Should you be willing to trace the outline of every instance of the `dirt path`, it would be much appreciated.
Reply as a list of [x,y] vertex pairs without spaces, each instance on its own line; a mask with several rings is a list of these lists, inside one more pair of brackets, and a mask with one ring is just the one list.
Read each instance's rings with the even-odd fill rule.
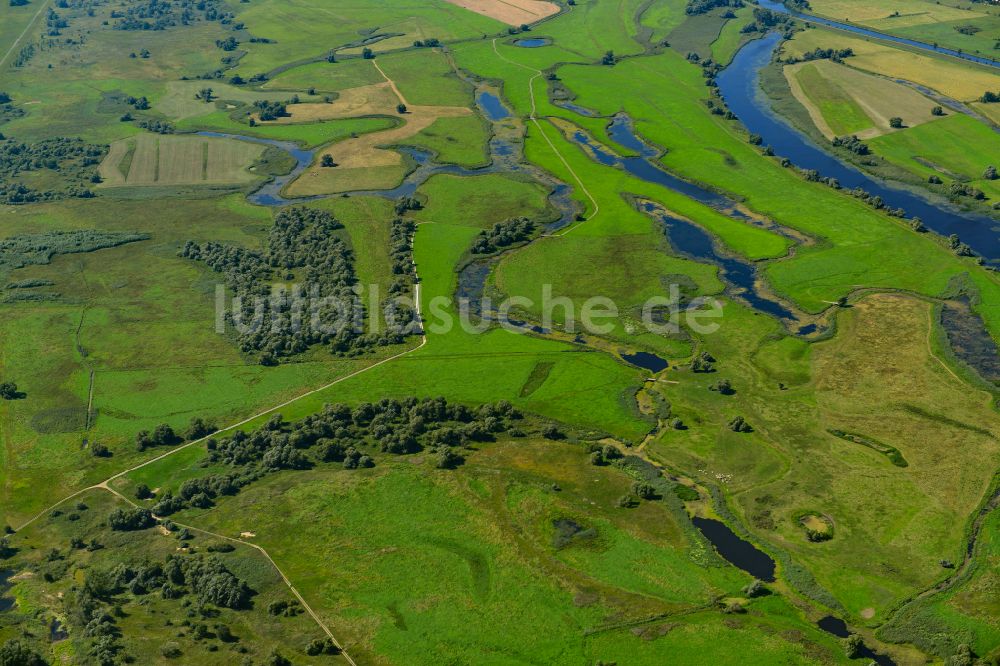
[[579,185],[582,192],[586,195],[593,205],[593,212],[579,224],[573,225],[558,233],[549,235],[553,237],[564,236],[580,226],[585,222],[591,220],[598,214],[600,209],[597,201],[587,188],[579,176],[549,138],[537,118],[537,107],[534,89],[534,81],[542,76],[543,72],[523,64],[508,59],[501,54],[497,47],[497,40],[495,37],[492,41],[492,47],[498,58],[507,63],[534,72],[528,83],[531,112],[528,118],[536,127],[541,135],[552,150]]
[[410,106],[396,84],[382,69],[375,59],[371,61],[374,66],[383,77],[389,85],[401,103],[407,106]]

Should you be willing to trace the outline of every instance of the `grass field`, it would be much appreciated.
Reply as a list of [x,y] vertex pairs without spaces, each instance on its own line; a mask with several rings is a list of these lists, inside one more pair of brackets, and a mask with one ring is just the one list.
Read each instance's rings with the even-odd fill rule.
[[957,114],[926,125],[885,136],[872,141],[872,147],[880,155],[924,177],[934,174],[958,179],[984,191],[992,198],[1000,197],[1000,185],[997,181],[983,179],[983,171],[996,160],[1000,146],[1000,136],[987,126],[967,116]]
[[[16,613],[0,613],[0,640],[22,635],[52,663],[81,663],[95,644],[73,607],[76,592],[99,568],[177,553],[181,542],[158,531],[112,533],[104,526],[115,499],[100,488],[49,513],[51,503],[117,474],[108,487],[131,498],[140,482],[163,493],[204,475],[261,471],[238,491],[171,516],[179,522],[261,546],[281,572],[245,545],[219,556],[259,593],[248,611],[219,610],[253,663],[267,663],[272,648],[305,665],[305,645],[328,625],[358,663],[726,664],[851,664],[840,641],[814,624],[834,614],[901,665],[943,660],[964,640],[983,658],[1000,650],[995,605],[998,517],[988,517],[970,565],[963,567],[970,522],[994,478],[1000,428],[994,395],[951,362],[935,309],[962,286],[993,339],[1000,340],[1000,279],[937,239],[763,155],[735,121],[709,111],[710,88],[688,50],[726,62],[741,44],[753,7],[689,18],[683,0],[580,0],[526,35],[552,40],[545,48],[517,48],[506,24],[447,2],[257,0],[231,6],[233,22],[198,21],[161,30],[112,30],[111,5],[60,8],[70,23],[23,68],[0,71],[0,84],[28,113],[3,125],[5,135],[25,142],[64,134],[110,144],[95,197],[0,207],[1,237],[87,229],[148,234],[149,239],[89,253],[66,254],[0,274],[0,381],[16,381],[24,399],[0,400],[0,525],[40,518],[12,537],[15,580]],[[330,356],[330,339],[271,368],[240,352],[236,339],[216,332],[217,272],[177,254],[188,240],[264,249],[277,210],[249,204],[243,192],[274,157],[255,144],[196,136],[201,129],[288,140],[317,149],[316,161],[286,193],[329,195],[306,202],[343,222],[332,234],[350,247],[361,294],[388,293],[413,258],[424,334],[355,358]],[[994,72],[812,28],[787,43],[786,55],[826,46],[856,50],[845,66],[821,60],[788,68],[802,100],[833,134],[866,133],[874,152],[919,177],[945,172],[1000,196],[980,175],[1000,149],[990,128],[959,113],[931,120],[929,99],[881,76],[904,78],[967,102],[1000,85]],[[433,448],[403,456],[366,444],[375,466],[354,470],[315,457],[300,469],[272,469],[273,448],[241,468],[207,460],[203,441],[134,469],[171,449],[137,451],[135,433],[165,423],[182,431],[194,416],[250,432],[278,413],[291,422],[339,402],[350,405],[438,395],[471,408],[505,399],[525,414],[523,430],[465,443],[457,469],[439,469]],[[463,327],[454,295],[475,243],[511,217],[551,222],[553,181],[564,183],[583,215],[569,228],[540,234],[498,256],[483,295],[526,298],[513,315],[540,321],[545,293],[579,307],[592,296],[610,297],[618,308],[607,331],[578,338],[558,330],[569,317],[556,306],[553,333]],[[122,590],[121,640],[137,663],[168,663],[163,644],[177,641],[183,664],[241,661],[230,644],[190,634],[213,610]],[[688,258],[635,202],[648,199],[709,233],[717,252],[755,263],[759,288],[830,327],[806,338],[729,294],[718,265]],[[748,218],[735,217],[600,162],[572,138],[578,133],[625,155],[608,134],[609,117],[624,111],[670,173],[730,197]],[[420,208],[352,191],[396,186],[412,166],[394,147],[418,146],[445,163],[482,167],[492,128],[526,162],[510,172],[434,176],[415,189]],[[993,9],[897,0],[878,6],[845,0],[814,0],[816,12],[868,11],[857,19],[927,33],[966,21],[988,27]],[[689,518],[717,517],[778,563],[768,594],[747,599],[748,574],[724,561]],[[649,332],[639,323],[643,303],[666,294],[680,284],[685,298],[716,297],[722,313],[716,332]],[[473,85],[498,91],[512,116],[491,126],[473,110]],[[250,124],[253,101],[292,98],[286,119]],[[317,612],[288,617],[261,612],[291,594],[291,584]],[[623,361],[633,351],[655,352],[669,367],[654,374]],[[552,103],[548,90],[559,90],[599,116],[583,117]],[[820,516],[833,538],[810,541],[802,516]],[[398,215],[416,222],[411,247],[392,232]],[[141,133],[139,120],[174,123],[174,134]],[[52,616],[71,629],[65,642],[47,639]],[[104,550],[68,549],[70,537],[105,541]],[[296,248],[288,248],[283,280],[300,274]],[[614,447],[635,455],[627,465],[605,464]],[[910,599],[956,573],[943,593]],[[291,459],[300,440],[273,435]],[[190,545],[203,553],[216,537],[198,534]],[[417,39],[449,42],[446,49],[412,47]],[[152,109],[130,107],[127,96],[147,96]],[[886,133],[889,117],[899,115],[909,127]],[[227,82],[266,73],[264,85]],[[0,26],[0,40],[11,40],[16,20]],[[193,97],[203,87],[213,87],[212,104]],[[215,45],[230,35],[239,42],[236,52]],[[376,58],[357,57],[367,43]]]

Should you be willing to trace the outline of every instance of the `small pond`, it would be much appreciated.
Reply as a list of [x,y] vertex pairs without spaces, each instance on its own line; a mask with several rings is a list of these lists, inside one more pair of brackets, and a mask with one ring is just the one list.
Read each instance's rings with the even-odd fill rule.
[[713,545],[721,556],[730,563],[762,581],[769,582],[775,582],[775,561],[768,555],[737,535],[725,524],[717,520],[699,517],[693,517],[692,522]]
[[669,367],[668,362],[657,355],[648,352],[641,351],[631,354],[621,353],[622,359],[631,364],[644,369],[648,370],[654,374],[662,371]]
[[510,117],[511,113],[503,104],[498,96],[488,91],[481,91],[476,98],[479,105],[490,120],[495,122]]

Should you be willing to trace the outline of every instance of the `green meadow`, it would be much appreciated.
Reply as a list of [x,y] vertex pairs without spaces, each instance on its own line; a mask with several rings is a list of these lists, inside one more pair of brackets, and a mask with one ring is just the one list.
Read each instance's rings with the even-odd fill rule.
[[[91,196],[48,195],[0,206],[0,382],[17,382],[0,403],[0,522],[13,528],[0,545],[0,572],[11,571],[12,610],[0,612],[0,643],[17,638],[51,663],[103,664],[102,649],[136,663],[290,663],[835,664],[852,662],[841,640],[815,626],[827,614],[842,619],[873,649],[900,664],[939,663],[968,647],[978,659],[1000,656],[995,589],[1000,530],[994,508],[999,427],[995,390],[950,342],[940,314],[945,299],[965,298],[983,322],[972,343],[1000,340],[1000,282],[994,273],[908,225],[763,154],[738,121],[710,111],[711,91],[691,53],[726,64],[745,41],[753,7],[699,11],[683,0],[577,0],[527,32],[552,43],[540,48],[518,48],[518,28],[448,2],[265,0],[211,6],[232,16],[197,13],[162,29],[116,30],[119,12],[142,7],[58,6],[65,23],[24,33],[38,51],[16,68],[0,62],[0,89],[13,99],[0,119],[3,136],[40,151],[46,138],[79,138],[96,145],[86,164],[24,163],[24,183],[92,183]],[[420,297],[421,331],[387,344],[344,348],[337,330],[276,358],[218,319],[217,300],[260,285],[258,273],[284,283],[336,279],[366,304],[362,321],[372,327],[390,293]],[[866,140],[876,155],[916,180],[938,173],[1000,198],[1000,186],[982,175],[998,154],[996,133],[976,117],[949,115]],[[813,0],[813,11],[948,45],[984,50],[996,29],[994,8],[896,0],[885,6],[845,0]],[[255,206],[247,195],[290,161],[253,143],[194,136],[204,130],[286,141],[316,152],[316,169],[340,179],[324,150],[358,160],[343,178],[411,185],[391,198],[316,181],[311,199]],[[400,418],[413,444],[402,448],[384,413],[370,419],[371,442],[330,427],[304,446],[296,422],[347,404],[355,427],[368,406],[438,396],[469,410],[451,433],[433,432],[415,411]],[[824,64],[800,66],[794,76],[837,135],[881,127],[869,112],[883,79],[853,71],[831,80]],[[411,107],[465,107],[472,114],[435,117],[406,135],[406,115],[372,115],[370,103],[333,120],[283,123],[252,120],[297,98],[315,108],[388,79]],[[719,266],[673,247],[659,219],[642,211],[646,201],[708,233],[717,253],[753,264],[758,292],[783,301],[801,321],[780,320],[750,306]],[[664,170],[731,199],[738,217],[602,163],[576,137],[625,158],[636,154],[612,140],[609,122],[624,112]],[[844,37],[858,52],[847,65],[895,77],[919,69],[919,82],[966,101],[994,75],[928,56],[926,67],[882,45]],[[132,583],[137,570],[168,557],[215,558],[253,591],[239,609],[200,597],[193,577],[176,589]],[[645,330],[642,307],[677,286],[685,299],[710,298],[721,314],[713,333],[683,322],[674,333]],[[758,591],[736,557],[729,563],[691,518],[717,519],[775,563],[775,578]],[[470,262],[489,263],[482,296],[542,331],[468,318],[456,296]],[[282,247],[281,208],[294,202],[341,223]],[[570,324],[594,295],[616,304],[604,330],[577,336]],[[54,232],[138,233],[125,244],[99,249],[60,246]],[[0,56],[42,5],[0,8]],[[221,429],[209,438],[136,445],[139,431],[184,433],[195,418]],[[513,116],[493,124],[473,104],[475,89],[498,90]],[[413,161],[391,153],[402,145],[424,148],[443,172],[415,182]],[[786,45],[786,55],[831,45],[843,35],[807,29]],[[115,508],[154,508],[162,515],[122,530]],[[634,351],[657,355],[668,366],[652,372],[622,360]],[[492,409],[518,414],[489,432],[476,431]],[[513,151],[490,170],[488,144],[496,136]],[[329,631],[350,657],[314,654]],[[503,241],[516,217],[535,223],[526,235]],[[556,230],[563,196],[580,214]],[[226,457],[253,432],[247,460]],[[199,244],[202,262],[180,255],[189,240]],[[560,299],[551,322],[544,318],[547,297]],[[569,100],[594,114],[578,115],[555,101]],[[317,269],[310,252],[330,252]],[[794,334],[808,320],[816,333]]]

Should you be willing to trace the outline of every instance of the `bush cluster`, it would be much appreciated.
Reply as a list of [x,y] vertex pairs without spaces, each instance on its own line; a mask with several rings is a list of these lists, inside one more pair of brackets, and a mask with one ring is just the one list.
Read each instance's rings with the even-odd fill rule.
[[473,254],[490,254],[530,239],[536,227],[533,221],[524,217],[518,217],[499,223],[494,224],[492,228],[480,232],[473,243],[472,250]]

